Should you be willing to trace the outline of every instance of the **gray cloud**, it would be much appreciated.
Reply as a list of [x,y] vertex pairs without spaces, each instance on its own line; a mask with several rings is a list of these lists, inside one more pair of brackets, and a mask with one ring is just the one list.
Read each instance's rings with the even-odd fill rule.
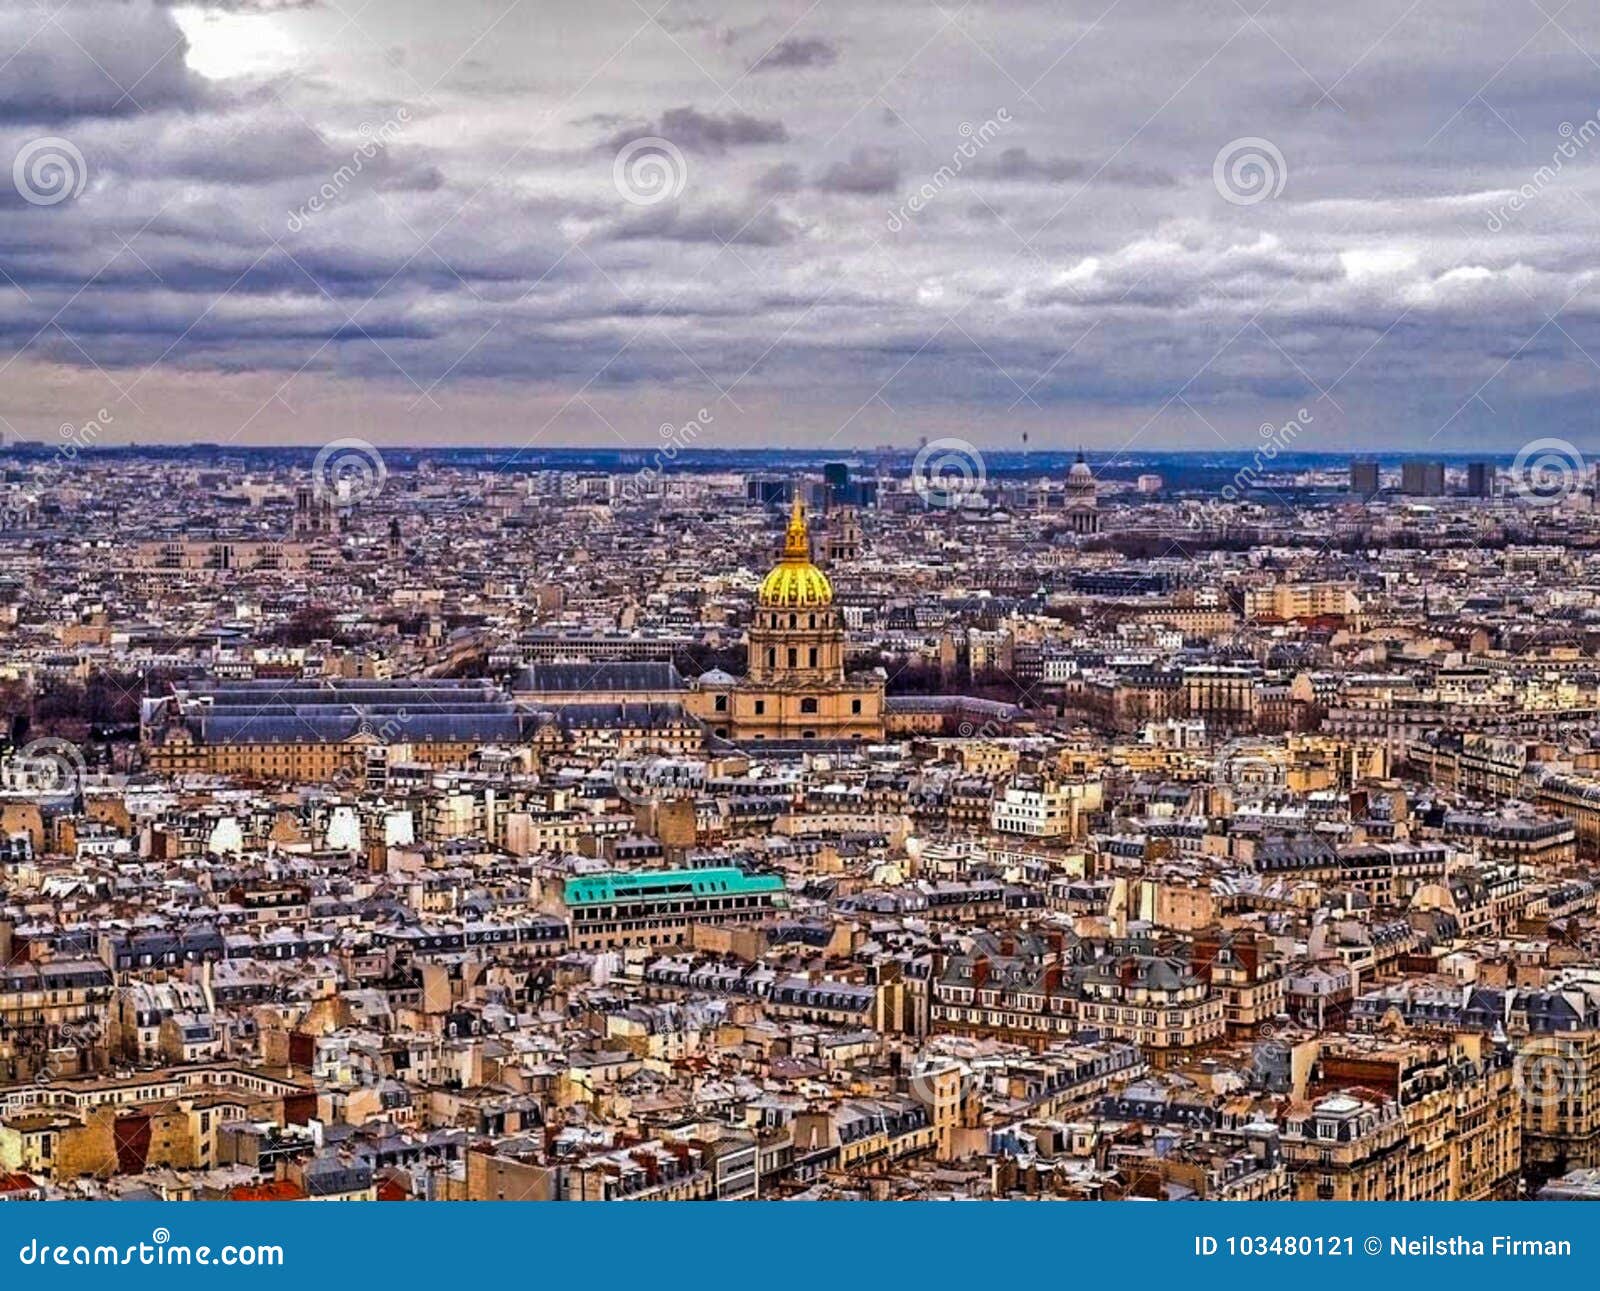
[[817,178],[817,187],[828,192],[862,195],[876,195],[894,192],[901,182],[902,168],[894,152],[886,148],[866,146],[853,150],[847,160],[836,162],[825,169]]
[[[266,14],[316,8],[323,4],[325,0],[204,0],[204,7],[211,10],[241,13],[255,13]],[[169,7],[193,5],[193,0],[156,0],[161,4]]]
[[754,186],[758,191],[770,193],[797,193],[804,185],[803,173],[797,164],[790,162],[776,164],[762,173],[756,180]]
[[837,60],[838,48],[829,40],[818,37],[789,37],[778,42],[752,65],[751,71],[765,71],[830,66]]
[[127,116],[168,108],[197,108],[208,101],[211,90],[185,66],[187,40],[172,16],[146,3],[124,3],[119,0],[82,0],[78,3],[44,7],[6,0],[0,4],[0,53],[6,64],[0,75],[0,122],[63,122],[82,117]]
[[[17,55],[0,76],[0,324],[4,417],[54,433],[64,389],[102,405],[135,380],[178,401],[164,422],[155,399],[143,434],[226,438],[253,409],[225,421],[220,390],[339,385],[353,403],[414,400],[419,385],[488,414],[399,428],[422,437],[503,422],[509,437],[533,433],[525,409],[546,398],[552,414],[585,388],[617,425],[656,426],[662,393],[722,386],[761,417],[722,432],[752,442],[871,442],[939,432],[1010,444],[1020,429],[1114,446],[1220,448],[1289,404],[1318,403],[1317,433],[1344,444],[1517,446],[1537,430],[1588,445],[1600,317],[1593,211],[1600,208],[1600,100],[1584,49],[1600,45],[1600,14],[1571,7],[1555,19],[1478,0],[1450,12],[1281,0],[1251,23],[1230,3],[1201,4],[1176,25],[1162,1],[996,0],[966,12],[959,32],[890,0],[863,0],[831,15],[825,53],[749,0],[638,32],[640,15],[559,1],[492,12],[423,0],[385,0],[381,46],[322,6],[236,2],[198,10],[146,0],[82,0],[49,25],[42,6],[0,0],[0,43]],[[30,201],[10,183],[10,161],[46,135],[67,139],[85,158],[82,191],[54,205]],[[668,138],[686,160],[675,198],[641,207],[614,182],[615,151],[644,134]],[[1229,143],[1265,138],[1283,159],[1282,190],[1260,201],[1230,202],[1213,181],[1213,162]],[[317,438],[316,400],[291,398],[278,434]],[[354,165],[373,128],[405,108],[409,123]],[[832,61],[827,76],[765,74]]]
[[1025,146],[1004,148],[993,160],[981,156],[973,166],[977,173],[999,180],[1042,181],[1048,183],[1084,182],[1092,179],[1103,179],[1110,184],[1122,184],[1135,187],[1169,187],[1177,182],[1176,177],[1165,170],[1110,161],[1098,164],[1078,159],[1055,156],[1034,157]]
[[681,148],[717,153],[740,146],[785,142],[790,137],[781,120],[764,119],[739,112],[720,114],[700,111],[690,105],[664,111],[656,123],[620,130],[602,145],[605,149],[617,149],[638,138],[654,136],[664,138]]
[[800,233],[796,223],[771,206],[748,208],[717,206],[686,213],[675,206],[652,206],[618,223],[609,234],[610,238],[621,241],[656,239],[679,242],[696,242],[772,247],[791,241]]

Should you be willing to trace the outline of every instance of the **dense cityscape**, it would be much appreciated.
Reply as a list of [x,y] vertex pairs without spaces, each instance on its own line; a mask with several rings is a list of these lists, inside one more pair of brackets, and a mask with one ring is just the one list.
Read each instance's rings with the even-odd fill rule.
[[317,453],[7,450],[0,487],[0,1196],[44,1199],[1487,1199],[1600,1198],[1600,886],[1600,511],[1577,450],[1496,461],[1246,457],[1230,464],[1049,453],[1000,468],[962,441],[803,459],[598,453],[575,463],[381,451],[352,439]]

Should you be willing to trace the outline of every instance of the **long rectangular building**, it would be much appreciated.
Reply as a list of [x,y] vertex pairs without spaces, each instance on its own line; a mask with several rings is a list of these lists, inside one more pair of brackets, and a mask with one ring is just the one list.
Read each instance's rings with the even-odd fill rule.
[[735,866],[704,869],[614,873],[565,879],[559,903],[570,922],[572,946],[580,950],[599,950],[622,946],[662,946],[686,943],[693,925],[760,922],[786,908],[781,876],[749,874]]

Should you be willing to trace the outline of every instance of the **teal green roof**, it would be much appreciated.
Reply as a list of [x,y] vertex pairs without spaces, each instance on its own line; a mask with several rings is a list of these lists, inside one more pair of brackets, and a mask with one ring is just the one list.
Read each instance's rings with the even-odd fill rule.
[[721,868],[614,873],[566,879],[564,889],[564,901],[567,906],[601,903],[621,899],[650,899],[687,896],[745,895],[781,891],[784,885],[781,877],[770,875],[749,875],[734,866]]

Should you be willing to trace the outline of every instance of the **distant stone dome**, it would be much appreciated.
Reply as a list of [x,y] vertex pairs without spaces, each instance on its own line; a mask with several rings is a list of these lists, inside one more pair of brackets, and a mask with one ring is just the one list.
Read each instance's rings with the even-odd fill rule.
[[1097,482],[1081,450],[1067,474],[1065,488],[1068,506],[1077,509],[1097,506]]

